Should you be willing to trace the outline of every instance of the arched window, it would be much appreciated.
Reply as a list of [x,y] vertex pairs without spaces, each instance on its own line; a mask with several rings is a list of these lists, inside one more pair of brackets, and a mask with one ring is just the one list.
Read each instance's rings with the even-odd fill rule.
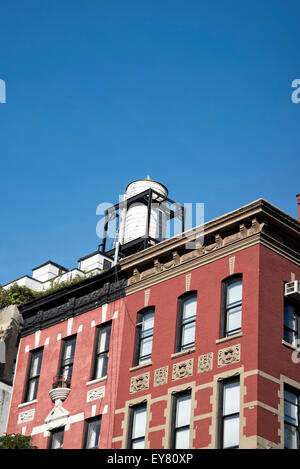
[[222,292],[223,300],[222,316],[221,327],[221,336],[226,337],[237,333],[241,331],[242,311],[242,275],[231,277],[223,281],[223,294]]
[[196,312],[197,312],[197,292],[191,292],[180,297],[178,301],[178,319],[176,349],[176,353],[193,347],[195,343]]
[[138,313],[136,331],[136,343],[134,365],[139,365],[149,361],[151,361],[152,349],[153,338],[154,320],[154,307],[150,307],[145,309]]

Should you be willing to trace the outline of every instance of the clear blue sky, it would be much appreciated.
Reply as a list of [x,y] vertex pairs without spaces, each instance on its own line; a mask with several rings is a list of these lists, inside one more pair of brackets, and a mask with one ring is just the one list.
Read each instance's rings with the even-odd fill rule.
[[300,192],[299,159],[300,106],[291,102],[291,82],[300,76],[300,4],[298,0],[108,0],[12,0],[1,4],[0,53],[0,76],[7,84],[7,103],[0,104],[1,208],[0,235],[0,283],[4,284],[25,274],[32,274],[30,269],[50,259],[69,268],[75,267],[77,259],[95,250],[99,241],[96,235],[96,206],[102,202],[118,203],[118,196],[130,181],[149,176],[167,185],[171,198],[179,202],[205,202],[205,219],[209,220],[262,197],[292,215],[297,216],[296,194]]

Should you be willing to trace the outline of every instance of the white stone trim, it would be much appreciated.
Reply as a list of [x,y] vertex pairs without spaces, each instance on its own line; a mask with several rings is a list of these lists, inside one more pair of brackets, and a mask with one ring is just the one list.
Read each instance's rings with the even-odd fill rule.
[[18,408],[22,408],[29,405],[34,404],[38,401],[36,399],[34,400],[19,404],[18,407]]

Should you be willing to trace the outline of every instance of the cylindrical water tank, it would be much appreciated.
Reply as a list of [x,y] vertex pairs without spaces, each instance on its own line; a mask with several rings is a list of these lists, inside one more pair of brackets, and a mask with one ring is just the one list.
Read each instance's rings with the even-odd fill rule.
[[[125,244],[139,238],[145,237],[147,233],[148,207],[145,203],[139,202],[135,202],[122,211],[120,227],[120,244]],[[152,193],[152,200],[149,230],[149,236],[157,241],[161,241],[165,237],[166,225],[166,214],[164,210],[164,204],[159,205],[157,199],[162,200],[157,194]],[[148,179],[143,180],[138,180],[131,183],[127,186],[124,198],[126,200],[143,192],[148,189],[152,189],[166,198],[168,192],[167,188],[163,185],[155,181]]]

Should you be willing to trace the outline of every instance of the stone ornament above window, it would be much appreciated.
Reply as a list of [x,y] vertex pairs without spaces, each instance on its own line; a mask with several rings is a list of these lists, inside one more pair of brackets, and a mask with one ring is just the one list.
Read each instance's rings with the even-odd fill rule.
[[155,370],[154,375],[154,386],[159,386],[167,383],[168,379],[168,366],[164,366],[166,367],[162,367]]
[[130,381],[130,394],[138,392],[149,388],[150,374],[149,372],[143,374],[132,377]]
[[34,419],[35,409],[31,409],[27,411],[25,411],[19,414],[18,419],[18,424],[19,424],[31,421]]
[[202,373],[204,372],[211,371],[213,368],[213,352],[209,353],[199,356],[198,361],[198,373]]
[[87,391],[87,402],[90,402],[103,398],[105,394],[105,386],[103,386]]
[[240,361],[240,344],[238,344],[233,346],[218,350],[218,367],[221,367],[235,363]]
[[173,365],[172,376],[172,381],[176,380],[191,376],[193,372],[193,359],[189,359],[184,361],[177,363]]

